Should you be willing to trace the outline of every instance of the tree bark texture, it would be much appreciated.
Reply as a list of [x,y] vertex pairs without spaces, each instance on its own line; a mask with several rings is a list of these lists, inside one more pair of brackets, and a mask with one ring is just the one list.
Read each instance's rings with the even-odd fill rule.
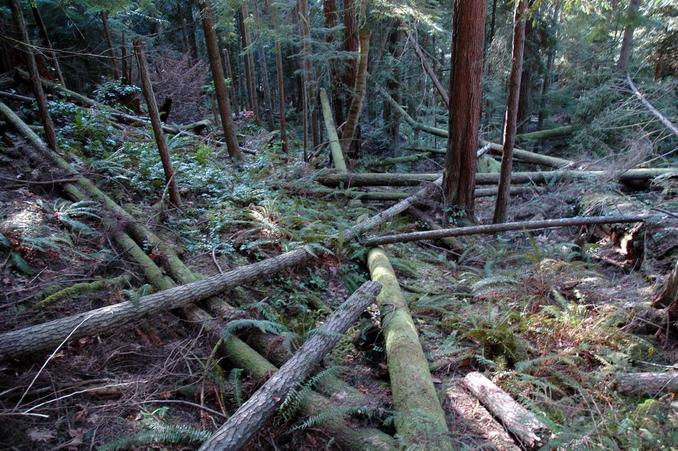
[[[360,48],[357,18],[357,6],[355,0],[344,0],[343,20],[344,28],[344,43],[343,50],[347,52],[359,52]],[[348,66],[343,75],[343,83],[349,88],[353,88],[356,84],[358,63],[356,60],[348,60]]]
[[[273,105],[271,87],[268,70],[268,65],[263,45],[260,43],[257,49],[261,77],[263,89],[265,114],[266,118],[266,122],[269,130],[273,130],[274,126],[273,113]],[[254,16],[257,22],[261,23],[259,11],[259,5],[255,1],[254,8]],[[259,40],[261,43],[261,36]]]
[[157,145],[162,163],[166,179],[166,183],[169,189],[169,194],[171,202],[177,207],[181,207],[181,201],[169,153],[169,149],[164,134],[156,100],[148,72],[147,63],[141,38],[137,37],[133,39],[133,46],[138,65],[140,82],[141,82],[143,93],[147,103],[148,111]]
[[548,442],[551,433],[548,427],[533,414],[514,400],[505,392],[480,373],[472,372],[465,376],[464,383],[466,387],[495,417],[499,419],[503,426],[518,438],[527,449],[539,449]]
[[508,96],[504,124],[502,158],[498,191],[493,219],[494,223],[506,222],[510,197],[510,179],[513,163],[513,150],[515,142],[516,128],[523,60],[523,55],[525,36],[525,28],[527,8],[527,0],[518,0],[515,7],[511,73],[508,88]]
[[[316,177],[316,181],[324,185],[334,187],[342,184],[347,187],[382,186],[415,186],[425,182],[430,182],[435,180],[441,175],[436,173],[360,173],[338,174],[330,173]],[[552,183],[560,180],[577,179],[590,179],[610,177],[610,174],[606,171],[562,170],[552,171],[522,172],[512,172],[511,177],[511,184],[528,183],[543,184]],[[616,177],[622,183],[651,180],[659,176],[665,176],[674,177],[678,176],[678,168],[642,168],[629,170]],[[499,179],[499,173],[477,173],[475,179],[476,184],[497,184]]]
[[381,288],[381,284],[374,282],[366,282],[333,313],[327,319],[316,334],[312,335],[296,353],[261,387],[201,446],[200,450],[206,451],[227,449],[236,450],[241,449],[247,442],[266,422],[275,412],[291,389],[308,377],[313,369],[338,342],[349,327],[356,321],[358,317],[375,299]]
[[225,82],[225,78],[221,61],[212,10],[207,0],[200,0],[199,6],[202,12],[202,19],[208,56],[216,93],[220,116],[229,156],[236,161],[240,161],[243,157],[239,145],[229,103],[228,92]]
[[451,55],[450,98],[448,127],[450,134],[448,139],[443,188],[445,205],[452,205],[461,210],[470,218],[474,217],[475,196],[476,154],[480,114],[482,62],[485,15],[486,6],[484,1],[454,0],[453,31]]
[[346,122],[342,132],[343,149],[346,151],[352,146],[356,136],[359,125],[359,120],[363,105],[366,92],[367,82],[367,73],[370,39],[370,32],[366,29],[362,29],[359,36],[360,50],[360,54],[357,74]]
[[49,147],[54,150],[58,150],[58,146],[57,141],[54,124],[50,115],[47,104],[47,100],[44,92],[34,53],[31,48],[31,43],[26,26],[22,10],[18,0],[10,0],[10,4],[15,25],[19,32],[22,43],[24,59],[28,68],[33,92],[37,102],[46,140]]
[[617,377],[616,384],[616,389],[619,393],[627,395],[644,395],[655,396],[663,393],[678,392],[678,372],[658,373],[649,373],[633,373],[623,374]]
[[[279,102],[278,101],[279,111],[280,137],[282,144],[282,149],[285,154],[289,151],[287,133],[286,108],[286,101],[284,77],[284,72],[282,56],[282,49],[279,38],[276,34],[275,41],[275,50],[276,74]],[[271,6],[270,0],[266,0],[266,8],[269,13],[273,27],[277,27],[278,22],[276,6]]]
[[648,216],[602,216],[598,217],[578,217],[520,222],[512,222],[497,224],[462,227],[408,233],[375,237],[361,240],[365,246],[378,246],[388,244],[437,239],[448,237],[466,236],[480,234],[495,234],[503,232],[515,231],[515,232],[575,226],[595,225],[617,223],[639,223],[651,218]]
[[240,11],[240,21],[241,41],[244,54],[246,82],[250,106],[254,114],[257,121],[260,119],[257,94],[256,86],[257,87],[255,67],[254,63],[253,50],[251,47],[251,41],[248,27],[246,22],[249,16],[248,0],[243,0]]
[[107,43],[111,61],[112,65],[113,74],[113,78],[120,79],[120,73],[115,50],[113,43],[109,25],[108,13],[104,11],[100,11],[100,15],[102,22],[104,34]]
[[626,24],[623,35],[619,58],[617,64],[617,69],[622,72],[626,72],[630,63],[633,46],[634,34],[637,18],[639,11],[641,0],[629,0],[629,4],[626,11]]
[[383,249],[376,248],[369,251],[368,264],[372,280],[381,284],[383,289],[376,299],[381,311],[381,323],[384,336],[390,382],[395,410],[395,427],[405,446],[422,449],[451,450],[452,448],[445,416],[432,381],[428,363],[422,349],[416,329],[392,267]]
[[340,173],[347,173],[347,167],[344,158],[341,145],[337,134],[336,127],[333,117],[327,94],[325,88],[320,88],[320,98],[323,115],[331,153],[333,164],[336,170]]

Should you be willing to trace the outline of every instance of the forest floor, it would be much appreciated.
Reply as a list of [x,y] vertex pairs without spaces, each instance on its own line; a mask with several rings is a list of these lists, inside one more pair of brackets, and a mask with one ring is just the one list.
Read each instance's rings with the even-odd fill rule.
[[[392,245],[385,247],[410,307],[456,447],[463,449],[520,449],[514,440],[459,383],[469,371],[481,371],[551,427],[556,435],[550,446],[565,449],[674,449],[678,440],[678,406],[671,396],[649,398],[618,395],[613,386],[615,375],[625,372],[674,370],[678,355],[675,335],[644,318],[656,286],[655,276],[669,273],[678,252],[678,218],[645,231],[640,259],[614,237],[626,236],[630,228],[567,229],[463,238],[461,252],[434,241]],[[150,130],[111,123],[102,113],[77,111],[63,102],[57,119],[63,148],[76,154],[78,169],[174,247],[189,267],[208,276],[274,255],[304,243],[315,243],[384,208],[384,202],[366,202],[317,191],[314,165],[326,164],[325,152],[309,165],[281,152],[275,136],[246,121],[239,124],[242,146],[258,151],[235,166],[223,148],[186,133],[169,138],[170,146],[184,205],[179,211],[158,202],[163,196],[163,175]],[[192,431],[213,430],[260,385],[242,369],[210,364],[215,345],[199,327],[168,311],[110,333],[76,340],[54,354],[42,353],[0,364],[1,449],[90,449],[108,444],[108,449],[132,448],[134,433],[156,431],[158,424],[184,425]],[[98,204],[67,202],[57,185],[30,183],[68,177],[52,167],[31,165],[19,138],[0,143],[0,234],[7,243],[1,250],[0,333],[140,296],[151,291],[138,267],[110,239],[112,229],[102,226]],[[291,351],[326,315],[370,276],[365,264],[366,248],[348,242],[319,265],[292,269],[231,291],[227,296],[238,308],[227,328],[248,342],[258,328],[275,335]],[[369,398],[371,407],[358,412],[341,406],[341,394],[335,395],[338,407],[324,415],[350,413],[357,425],[370,425],[394,434],[392,403],[377,311],[370,310],[326,359],[321,376],[335,373]],[[517,220],[567,217],[594,211],[649,212],[648,205],[677,211],[676,186],[622,193],[612,184],[580,184],[556,184],[512,199],[511,216]],[[253,449],[341,449],[322,429],[322,418],[298,418],[290,404],[251,443]],[[123,276],[114,286],[43,302],[49,295],[73,284]],[[426,228],[404,214],[380,229],[391,232]],[[392,166],[396,172],[438,170],[441,159]],[[491,218],[495,198],[478,198],[478,218],[485,223]],[[379,163],[374,158],[355,162],[356,172]],[[185,440],[187,434],[163,438]]]

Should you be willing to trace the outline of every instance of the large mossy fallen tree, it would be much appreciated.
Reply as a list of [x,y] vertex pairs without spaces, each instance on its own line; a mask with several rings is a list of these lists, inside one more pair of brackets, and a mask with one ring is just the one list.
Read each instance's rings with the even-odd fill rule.
[[382,290],[377,299],[381,314],[381,325],[384,335],[385,349],[394,404],[396,409],[395,420],[396,428],[406,447],[416,449],[448,450],[452,449],[444,413],[431,378],[429,366],[420,343],[418,334],[393,269],[383,249],[376,248],[369,251],[367,260],[372,280],[382,284]]

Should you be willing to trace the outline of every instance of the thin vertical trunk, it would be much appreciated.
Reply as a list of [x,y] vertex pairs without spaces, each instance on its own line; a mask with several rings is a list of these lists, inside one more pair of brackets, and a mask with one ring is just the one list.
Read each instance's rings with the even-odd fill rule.
[[122,79],[123,83],[127,84],[131,84],[131,69],[128,61],[128,57],[126,39],[125,33],[123,31],[121,38],[121,55],[122,75]]
[[185,2],[185,14],[183,18],[183,26],[187,35],[188,47],[191,55],[194,60],[198,60],[198,50],[194,17],[193,14],[193,7],[195,0],[189,0]]
[[230,59],[230,54],[226,46],[223,46],[222,52],[223,62],[223,68],[225,69],[225,73],[226,77],[230,80],[231,89],[229,89],[229,94],[231,102],[232,110],[237,113],[239,110],[239,105],[238,105],[236,92],[237,86],[236,81],[235,81]]
[[299,20],[299,27],[302,40],[303,92],[303,128],[304,138],[303,142],[304,152],[304,160],[306,160],[308,155],[310,143],[309,142],[309,135],[312,131],[311,103],[313,99],[311,92],[311,77],[312,67],[310,59],[311,48],[310,45],[310,19],[308,11],[308,0],[298,0]]
[[164,171],[169,192],[170,200],[177,208],[181,205],[181,201],[169,154],[169,151],[162,127],[159,111],[148,72],[147,64],[142,43],[140,37],[133,38],[133,45],[138,65],[140,82],[141,82],[143,93],[146,100],[148,111]]
[[[274,126],[273,111],[273,105],[270,81],[268,71],[268,66],[263,45],[261,43],[261,36],[259,36],[258,57],[263,88],[265,113],[266,117],[267,126],[269,130],[273,130]],[[257,2],[254,3],[254,16],[258,23],[261,19],[259,12],[259,7]]]
[[49,113],[47,105],[47,101],[42,84],[35,57],[32,50],[32,47],[19,1],[17,0],[10,0],[10,4],[14,21],[20,36],[23,46],[23,51],[24,59],[28,68],[31,79],[32,89],[37,102],[45,136],[48,146],[58,152],[58,148],[54,124]]
[[[331,62],[330,65],[330,92],[332,101],[333,113],[334,118],[337,124],[341,125],[344,121],[343,100],[341,94],[340,84],[341,80],[337,65]],[[331,29],[335,28],[338,23],[338,16],[336,2],[335,0],[323,0],[323,10],[326,28]],[[336,40],[333,33],[328,33],[326,40],[329,46],[333,49],[335,48]]]
[[108,17],[108,13],[102,10],[100,14],[102,22],[105,38],[108,46],[113,69],[113,76],[116,80],[120,78],[120,73],[116,56],[115,47],[114,49],[112,38],[110,31]]
[[[284,74],[280,39],[276,32],[275,39],[276,73],[279,101],[278,103],[279,107],[280,137],[282,144],[282,149],[284,153],[288,152],[287,126],[286,115],[286,101],[284,81]],[[265,0],[265,6],[267,11],[271,18],[272,26],[275,30],[278,21],[277,16],[277,12],[275,8],[270,5],[270,0]]]
[[474,220],[475,179],[481,94],[482,59],[484,35],[485,9],[485,1],[455,0],[454,5],[450,85],[449,128],[443,188],[443,193],[446,205],[451,205],[463,211],[469,219]]
[[256,74],[253,54],[253,50],[250,46],[251,42],[249,31],[247,27],[246,21],[249,16],[248,2],[245,0],[242,4],[240,12],[240,17],[241,39],[244,54],[245,64],[245,71],[249,100],[249,104],[257,121],[260,119],[258,104]]
[[559,20],[562,3],[562,0],[557,0],[555,4],[554,11],[551,23],[552,42],[548,49],[547,58],[540,95],[540,103],[538,117],[538,124],[537,129],[542,130],[546,115],[546,97],[552,81],[552,72],[556,54]]
[[[536,48],[536,34],[532,18],[526,22],[525,35],[525,45],[526,50],[524,54],[523,68],[521,78],[520,94],[518,111],[517,126],[518,133],[525,133],[529,132],[532,102],[532,75],[534,68],[538,65]],[[531,8],[535,0],[530,0],[528,4],[528,9]]]
[[[400,58],[401,24],[398,19],[390,33],[389,42],[389,49],[394,63],[391,71],[391,75],[387,82],[387,88],[391,96],[398,104],[402,104],[401,87],[401,77],[399,59]],[[395,154],[399,154],[400,118],[400,113],[395,109],[391,109],[387,118],[387,132],[391,142],[391,148]]]
[[53,64],[58,79],[63,86],[65,86],[65,82],[57,56],[54,50],[45,25],[39,10],[36,4],[32,4],[31,7],[34,18],[43,44],[47,49]]
[[369,54],[370,38],[370,32],[367,27],[363,27],[360,32],[359,38],[360,56],[357,75],[353,95],[345,125],[342,131],[342,142],[345,152],[351,147],[356,136],[356,132],[358,128],[359,119],[363,104],[366,91],[367,79],[367,70]]
[[235,127],[230,109],[227,89],[222,65],[220,55],[212,11],[207,0],[200,0],[199,4],[201,11],[204,32],[209,62],[212,74],[219,111],[228,152],[230,157],[237,161],[242,160],[242,155],[236,135]]
[[503,152],[498,191],[493,222],[498,223],[506,222],[510,195],[510,178],[512,170],[513,156],[513,149],[515,142],[517,116],[522,72],[527,6],[527,0],[518,0],[515,7],[512,55],[512,63],[503,135]]
[[619,59],[617,65],[618,71],[627,72],[630,61],[633,48],[633,37],[641,1],[642,0],[630,0],[626,14],[626,19],[627,23],[624,30]]

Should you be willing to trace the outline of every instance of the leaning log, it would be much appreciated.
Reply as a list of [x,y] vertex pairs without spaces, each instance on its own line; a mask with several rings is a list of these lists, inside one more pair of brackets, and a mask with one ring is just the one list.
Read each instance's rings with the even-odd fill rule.
[[466,236],[480,234],[494,234],[513,231],[517,232],[574,226],[595,225],[617,223],[637,223],[645,221],[653,217],[645,215],[637,215],[635,216],[615,216],[581,217],[520,222],[514,222],[444,229],[428,231],[423,231],[374,237],[360,240],[366,246],[376,246],[388,244],[437,239],[448,237]]
[[[334,187],[342,184],[346,187],[381,186],[415,186],[424,182],[436,180],[441,175],[436,173],[352,173],[346,174],[328,173],[317,177],[316,181],[324,185]],[[514,172],[511,177],[511,184],[529,183],[548,184],[561,180],[576,179],[591,179],[609,177],[610,173],[605,171],[557,170],[555,171],[520,172]],[[678,168],[672,167],[670,168],[654,168],[632,169],[618,175],[617,179],[623,183],[638,181],[647,181],[664,175],[678,176]],[[476,177],[476,184],[498,184],[499,173],[478,173]]]
[[634,94],[653,115],[666,127],[675,135],[678,136],[678,127],[669,120],[654,107],[637,88],[633,82],[629,74],[627,72],[627,81],[630,87]]
[[395,418],[395,426],[404,446],[423,449],[451,450],[452,448],[445,416],[432,381],[428,363],[422,349],[416,329],[392,267],[382,248],[371,249],[368,255],[368,264],[372,280],[381,283],[383,287],[377,299],[381,312],[381,321],[393,400],[396,411]]
[[261,387],[201,446],[200,450],[237,450],[242,448],[247,442],[266,422],[274,413],[285,397],[294,387],[308,377],[311,371],[338,342],[349,327],[356,321],[358,317],[374,300],[381,288],[380,284],[373,282],[366,282],[326,320],[320,330],[315,334]]
[[468,389],[504,426],[510,432],[528,449],[539,449],[547,443],[551,434],[549,428],[532,413],[517,402],[483,375],[476,372],[470,372],[464,379],[464,384]]
[[674,393],[678,392],[678,372],[657,373],[649,372],[631,373],[623,374],[617,377],[615,386],[617,392],[622,394],[645,395],[653,396],[664,393]]
[[347,168],[343,154],[342,147],[337,132],[328,97],[325,88],[320,88],[320,99],[325,126],[329,142],[333,165],[339,173],[347,173]]
[[[524,162],[538,164],[559,169],[569,167],[575,165],[574,161],[561,158],[544,155],[518,148],[513,148],[513,154],[516,159]],[[484,140],[480,140],[480,144],[484,146],[489,146],[489,150],[496,155],[502,155],[503,150],[501,144],[491,142]],[[446,154],[446,149],[442,149],[427,147],[414,146],[406,148],[409,150],[434,153],[444,155]]]

